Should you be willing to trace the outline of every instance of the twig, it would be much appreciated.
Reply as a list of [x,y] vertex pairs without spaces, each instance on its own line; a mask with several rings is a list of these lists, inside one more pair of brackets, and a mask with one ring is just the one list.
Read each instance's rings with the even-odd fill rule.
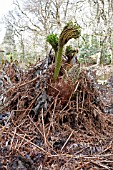
[[[84,105],[85,93],[85,91],[83,91],[83,97],[82,104],[82,108],[83,110]],[[82,114],[82,110],[81,111]]]
[[72,135],[74,131],[74,129],[69,136],[64,144],[61,149],[61,151],[62,151],[68,142]]
[[78,92],[77,94],[76,101],[77,113],[79,111],[78,100]]
[[41,111],[42,116],[42,120],[43,130],[44,136],[43,134],[44,138],[45,145],[47,148],[48,144],[47,146],[47,141],[45,133],[44,118],[43,115],[43,107]]
[[111,146],[112,142],[111,142],[110,146],[109,146],[101,152],[98,154],[102,154],[112,148],[112,144]]
[[25,133],[24,136],[19,145],[18,146],[17,150],[19,150],[20,146],[21,147],[26,135]]
[[80,155],[74,156],[76,155],[66,154],[67,153],[63,154],[51,155],[51,157],[64,157],[71,158],[82,159],[80,158],[89,159],[98,159],[96,158],[101,159],[102,157],[106,157],[113,156],[113,154],[99,155],[91,156],[93,157],[86,155]]
[[[42,90],[41,91],[34,99],[33,101],[32,99],[32,101],[28,107],[22,115],[23,116],[20,116],[21,121],[22,120],[24,116],[27,112],[27,110],[29,114],[30,110],[30,109],[36,100],[39,95],[41,94]],[[22,122],[19,126],[18,124],[18,128],[21,124],[22,126]]]
[[14,134],[11,140],[10,149],[11,151],[12,146],[15,136],[17,129],[15,126]]
[[83,163],[83,165],[80,165],[80,166],[76,168],[76,170],[80,170],[86,167],[88,167],[86,166],[90,164],[90,162],[85,162],[87,163]]
[[33,79],[29,81],[25,82],[22,84],[18,85],[18,84],[15,86],[6,91],[6,94],[13,90],[18,89],[16,88],[21,88],[21,87],[31,83],[35,81],[40,77],[38,76]]
[[43,136],[43,134],[38,127],[34,122],[28,114],[28,117],[30,120],[34,125],[41,135]]
[[60,93],[61,92],[59,92],[55,99],[54,104],[53,112],[52,112],[51,125],[54,130],[54,122],[53,124],[54,120],[55,110],[57,103],[58,97]]
[[[27,139],[21,136],[20,134],[16,133],[16,135],[28,142],[32,145],[39,149],[41,151],[45,153],[49,156],[51,156],[51,154],[46,151],[41,147],[40,147]],[[14,133],[13,131],[12,133]]]
[[90,162],[98,166],[99,167],[106,168],[104,169],[110,170],[112,168],[107,167],[109,166],[104,165],[98,161],[95,162],[91,160]]

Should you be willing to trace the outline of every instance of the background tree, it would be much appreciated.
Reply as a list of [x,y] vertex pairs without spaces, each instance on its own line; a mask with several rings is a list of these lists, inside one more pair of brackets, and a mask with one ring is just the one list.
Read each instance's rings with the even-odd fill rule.
[[[112,51],[112,43],[111,45],[112,31],[110,30],[113,30],[113,5],[112,0],[89,0],[90,8],[90,9],[92,16],[93,21],[91,23],[92,27],[92,31],[95,36],[96,34],[99,44],[99,53],[97,61],[98,63],[96,64],[101,64],[102,62],[102,57],[104,56],[103,51],[105,45],[108,47],[106,48],[111,50],[110,51],[108,50],[107,49],[108,53],[111,52],[111,61],[113,60]],[[108,42],[110,43],[105,43]]]
[[3,43],[2,43],[7,54],[8,53],[13,53],[16,49],[15,41],[14,37],[13,26],[12,26],[8,24],[6,27],[5,37],[4,35]]
[[92,55],[98,53],[98,64],[100,64],[109,56],[111,57],[111,61],[113,61],[113,43],[112,45],[113,39],[113,5],[112,0],[76,0],[78,1],[72,0],[43,0],[45,1],[39,0],[14,0],[14,10],[10,11],[8,15],[5,18],[4,24],[10,24],[13,26],[14,38],[18,47],[18,51],[20,51],[20,56],[30,58],[36,58],[40,55],[41,56],[46,56],[50,49],[50,47],[46,40],[47,35],[52,34],[58,34],[58,37],[66,22],[72,20],[76,20],[81,27],[81,37],[76,41],[70,41],[69,44],[73,43],[74,46],[80,48],[79,53],[80,57],[84,58],[85,60]]

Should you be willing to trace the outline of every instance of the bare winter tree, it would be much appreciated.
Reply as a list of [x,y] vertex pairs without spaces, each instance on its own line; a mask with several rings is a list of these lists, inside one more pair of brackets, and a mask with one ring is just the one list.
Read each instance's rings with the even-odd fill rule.
[[24,45],[24,39],[23,32],[25,32],[25,28],[23,24],[22,17],[18,12],[16,9],[12,11],[8,11],[10,12],[5,16],[4,16],[3,20],[5,24],[5,25],[9,25],[9,27],[13,27],[13,34],[16,40],[17,38],[19,43],[20,44],[19,47],[20,45],[19,51],[20,49],[20,54],[24,59],[25,54]]
[[77,21],[82,28],[88,32],[87,30],[89,30],[89,26],[91,25],[91,11],[89,5],[89,1],[87,0],[43,0],[45,1],[39,0],[14,0],[15,9],[12,11],[5,17],[6,21],[10,23],[14,28],[15,36],[17,36],[20,43],[21,50],[23,55],[23,58],[31,49],[31,52],[35,54],[36,52],[39,53],[39,51],[46,52],[47,55],[48,51],[48,45],[46,41],[47,34],[54,33],[60,34],[61,30],[68,21],[73,20],[77,20]]
[[[97,62],[97,64],[101,64],[102,62],[102,52],[103,46],[105,43],[107,44],[108,47],[111,55],[111,61],[113,64],[113,49],[111,41],[112,37],[113,25],[113,5],[112,0],[89,0],[91,15],[92,13],[93,23],[91,19],[91,23],[93,27],[92,28],[93,34],[95,34],[97,36],[98,40],[100,43],[99,48],[100,48],[98,57]],[[107,42],[109,43],[106,43],[106,42]]]
[[43,43],[43,45],[45,41],[45,45],[44,46],[47,53],[48,50],[48,46],[46,40],[47,35],[53,32],[59,34],[65,23],[68,22],[68,21],[76,18],[76,12],[78,8],[80,9],[83,4],[83,1],[77,2],[79,1],[67,0],[44,0],[46,1],[38,0],[25,0],[20,3],[20,1],[15,0],[14,3],[18,9],[21,13],[23,17],[24,23],[25,24],[24,27],[28,29],[33,33],[38,35],[37,41],[41,39],[42,39]]

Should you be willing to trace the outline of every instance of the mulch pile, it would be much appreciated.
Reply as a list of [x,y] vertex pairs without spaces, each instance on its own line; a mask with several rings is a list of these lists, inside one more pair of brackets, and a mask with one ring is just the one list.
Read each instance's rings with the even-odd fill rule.
[[7,67],[7,76],[1,72],[1,98],[2,100],[0,108],[1,108],[0,113],[0,170],[75,170],[113,170],[113,114],[104,114],[102,106],[102,99],[99,95],[99,88],[95,80],[94,75],[91,71],[82,70],[78,78],[73,83],[68,76],[64,76],[62,72],[57,81],[55,83],[52,79],[53,75],[54,65],[48,63],[48,57],[42,61],[38,62],[34,65],[30,67],[25,71],[15,68],[13,64],[9,64]]

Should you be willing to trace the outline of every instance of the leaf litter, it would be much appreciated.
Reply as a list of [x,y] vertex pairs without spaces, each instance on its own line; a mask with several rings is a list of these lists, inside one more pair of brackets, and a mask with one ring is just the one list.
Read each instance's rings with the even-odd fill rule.
[[37,61],[36,65],[30,66],[27,70],[23,70],[11,63],[7,64],[1,72],[0,79],[1,92],[0,96],[1,100],[0,105],[0,169],[3,170],[16,170],[14,169],[23,170],[69,170],[73,169],[80,170],[113,170],[113,125],[112,102],[110,94],[112,95],[112,83],[109,78],[108,84],[104,85],[98,84],[95,74],[95,71],[83,69],[77,77],[75,72],[69,77],[63,69],[63,65],[57,81],[53,82],[53,72],[55,65],[51,63],[48,57],[41,61]]

